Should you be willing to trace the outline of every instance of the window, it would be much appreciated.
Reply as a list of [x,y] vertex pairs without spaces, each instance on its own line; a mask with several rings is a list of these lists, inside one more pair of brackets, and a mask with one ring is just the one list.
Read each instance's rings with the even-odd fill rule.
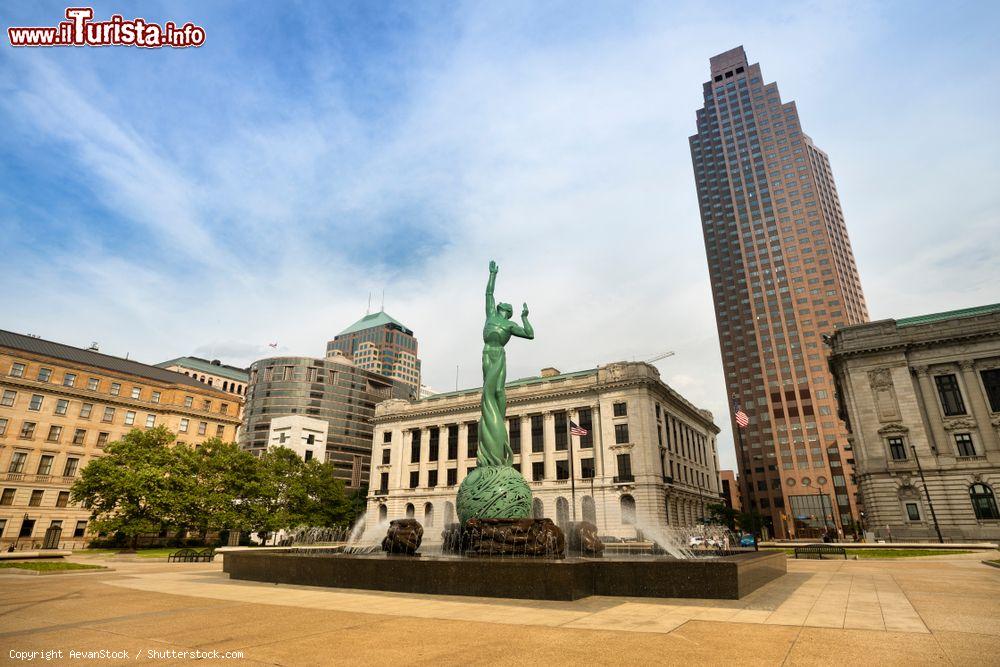
[[624,444],[629,442],[629,429],[628,424],[615,424],[615,439],[617,444]]
[[155,426],[155,422],[156,416],[153,414],[148,414],[146,418],[145,425],[146,428],[152,428]]
[[569,461],[567,460],[556,460],[556,480],[566,480],[570,478]]
[[72,373],[65,373],[63,380],[63,385],[69,387],[74,387],[77,379],[77,375]]
[[[219,424],[216,428],[216,437],[223,438],[225,429],[224,425]],[[315,440],[315,436],[311,434],[309,437],[310,439],[309,444],[314,444]]]
[[72,445],[82,445],[85,443],[86,431],[85,429],[76,429],[73,436]]
[[392,432],[390,431],[385,431],[383,434],[383,443],[391,443],[392,437]]
[[185,433],[188,431],[189,423],[189,419],[185,418],[181,418],[179,425],[179,433]]
[[37,475],[47,476],[51,474],[52,467],[54,459],[54,455],[45,455],[41,456],[37,470]]
[[533,415],[531,418],[531,430],[532,452],[535,453],[539,453],[544,451],[543,433],[543,417],[540,415]]
[[95,391],[99,390],[99,378],[89,378],[88,380],[87,389],[91,391]]
[[467,450],[467,457],[470,459],[476,459],[478,454],[478,422],[470,422],[468,425]]
[[112,383],[110,387],[110,394],[117,397],[120,393],[121,387],[121,383]]
[[1000,369],[990,369],[981,371],[981,376],[990,407],[990,410],[994,412],[1000,412]]
[[1000,519],[1000,514],[992,488],[985,484],[980,483],[970,486],[970,497],[977,520],[996,520]]
[[135,421],[136,412],[132,411],[127,411],[125,415],[124,424],[127,425],[133,425]]
[[110,423],[113,422],[115,414],[115,408],[111,407],[105,407],[104,414],[102,420],[102,422]]
[[579,426],[587,431],[587,435],[581,436],[579,442],[581,448],[593,448],[593,436],[592,413],[591,409],[587,408],[578,410]]
[[41,505],[44,495],[44,490],[35,489],[37,490],[32,490],[29,501],[29,506],[37,507]]
[[77,521],[73,536],[75,538],[82,538],[86,535],[87,521],[85,520]]
[[313,450],[307,450],[305,451],[304,460],[307,462],[313,459]]
[[906,502],[905,507],[908,521],[920,521],[920,512],[918,504],[915,502]]
[[63,474],[64,477],[72,477],[76,475],[78,469],[79,459],[77,458],[71,457],[67,458]]
[[387,447],[382,450],[382,465],[386,465],[390,464],[391,460],[391,449]]
[[34,422],[26,422],[28,421],[22,423],[22,427],[19,436],[22,439],[33,439],[36,425]]
[[189,396],[186,396],[184,400],[184,407],[187,408],[191,408],[193,404],[193,397]]
[[0,505],[12,505],[14,500],[16,489],[12,488],[4,488],[0,497]]
[[412,431],[411,444],[411,463],[417,463],[420,461],[421,453],[421,432],[418,428]]
[[66,415],[68,410],[69,401],[65,399],[59,399],[56,404],[55,413],[57,415]]
[[568,425],[566,412],[561,411],[554,414],[555,448],[558,451],[565,451],[568,447]]
[[544,478],[544,462],[540,461],[532,462],[532,481],[542,481]]
[[203,403],[203,410],[207,412],[211,410],[211,401],[209,400],[204,400]]
[[17,392],[12,390],[4,390],[3,395],[1,400],[0,398],[0,406],[9,407],[13,406],[16,398]]
[[439,448],[440,428],[433,427],[429,430],[428,449],[428,461],[437,461],[439,456]]
[[907,456],[904,442],[901,437],[891,437],[887,440],[891,457],[894,461],[902,461],[907,459]]
[[141,397],[141,388],[139,387],[133,387],[131,391],[131,398],[134,399],[140,399]]
[[6,433],[8,422],[8,418],[0,418],[0,437]]
[[52,425],[47,436],[47,442],[58,442],[60,439],[62,431],[62,426],[56,425]]
[[52,370],[48,368],[40,368],[37,376],[37,380],[41,382],[47,382],[51,379]]
[[935,376],[935,383],[936,383],[944,415],[949,416],[962,415],[966,414],[964,403],[958,384],[956,376],[952,374]]
[[81,419],[89,419],[93,409],[93,404],[87,403],[83,403],[81,406],[80,415],[79,415]]
[[975,448],[970,434],[966,433],[960,433],[954,435],[955,439],[959,458],[960,457],[971,457],[976,455]]
[[31,397],[28,408],[31,411],[40,411],[43,404],[43,395],[31,395]]
[[581,478],[586,479],[591,479],[595,477],[594,458],[585,458],[580,460],[581,470]]
[[206,434],[208,425],[207,422],[201,421],[203,422],[199,422],[198,431],[198,435],[204,435]]
[[57,496],[56,507],[62,508],[67,507],[70,495],[69,491],[60,491]]
[[627,416],[627,404],[624,402],[617,402],[613,404],[613,417],[622,417]]
[[458,449],[458,425],[448,425],[447,446],[447,460],[453,460],[457,459]]
[[627,452],[616,456],[618,474],[615,479],[615,482],[630,482],[634,481],[631,466],[631,456]]
[[635,502],[632,496],[627,494],[620,497],[620,506],[622,519],[622,523],[626,525],[634,525],[636,520],[636,509]]
[[419,484],[419,471],[410,471],[409,478],[409,488],[416,488]]
[[25,364],[21,363],[13,363],[8,374],[12,377],[23,377],[25,370]]
[[455,486],[457,483],[457,468],[451,468],[447,470],[447,486]]
[[106,445],[109,439],[109,432],[99,432],[98,438],[96,443],[97,447],[102,448]]
[[508,420],[509,428],[509,440],[512,452],[513,453],[520,453],[521,447],[521,421],[520,417],[513,417]]
[[427,487],[436,487],[438,483],[438,470],[428,470],[428,480]]
[[[153,391],[151,395],[151,402],[155,403],[159,403],[161,398],[161,392],[157,391]],[[225,410],[222,411],[225,412]]]

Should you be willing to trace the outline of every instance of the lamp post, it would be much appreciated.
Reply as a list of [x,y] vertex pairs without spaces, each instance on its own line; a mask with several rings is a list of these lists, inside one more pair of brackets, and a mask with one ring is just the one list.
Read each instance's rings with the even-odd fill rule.
[[921,465],[914,445],[911,445],[911,450],[913,454],[923,486],[924,494],[927,500],[929,508],[931,512],[934,525],[937,536],[940,543],[944,543],[936,515]]
[[20,528],[16,537],[14,545],[13,544],[13,549],[16,550],[19,543],[20,534],[23,530],[24,524],[30,518],[28,514],[29,513],[25,513],[22,518],[22,524]]

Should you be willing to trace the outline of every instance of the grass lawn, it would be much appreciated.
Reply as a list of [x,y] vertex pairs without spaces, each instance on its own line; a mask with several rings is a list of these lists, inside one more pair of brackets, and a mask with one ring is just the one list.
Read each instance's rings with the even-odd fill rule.
[[[860,559],[876,559],[917,557],[943,555],[955,555],[972,553],[972,551],[966,550],[938,549],[891,549],[869,548],[857,548],[845,547],[848,556],[856,556]],[[762,548],[761,551],[782,551],[789,555],[794,555],[794,548]]]
[[51,571],[78,570],[101,569],[107,569],[102,566],[59,561],[27,561],[23,562],[0,562],[0,569],[5,568],[12,568],[46,572]]
[[[184,547],[157,547],[155,548],[140,548],[134,553],[140,558],[164,558]],[[102,555],[113,556],[123,551],[120,549],[113,549],[102,548],[98,549],[92,549],[74,550],[72,554],[81,556]],[[193,547],[198,550],[201,550],[208,547]]]

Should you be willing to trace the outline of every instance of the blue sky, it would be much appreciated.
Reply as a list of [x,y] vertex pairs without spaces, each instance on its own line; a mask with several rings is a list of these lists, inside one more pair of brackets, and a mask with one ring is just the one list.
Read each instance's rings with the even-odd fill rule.
[[[511,378],[532,374],[545,365],[571,370],[673,350],[678,354],[658,364],[665,379],[696,403],[714,411],[723,429],[722,464],[733,464],[719,352],[688,149],[710,56],[740,44],[799,109],[804,129],[830,156],[873,320],[1000,301],[1000,209],[999,50],[993,32],[1000,16],[996,3],[765,3],[751,16],[743,3],[307,3],[96,3],[95,15],[197,23],[208,31],[204,47],[184,50],[117,48],[12,49],[0,47],[0,232],[5,279],[3,327],[81,346],[97,340],[103,350],[153,363],[191,352],[241,365],[266,354],[271,340],[285,353],[322,355],[326,339],[365,313],[368,293],[386,291],[386,310],[417,331],[427,384],[443,389],[476,385],[482,290],[491,256],[501,265],[498,297],[530,304],[538,339],[510,346]],[[0,10],[3,25],[55,25],[66,5],[8,1]]]

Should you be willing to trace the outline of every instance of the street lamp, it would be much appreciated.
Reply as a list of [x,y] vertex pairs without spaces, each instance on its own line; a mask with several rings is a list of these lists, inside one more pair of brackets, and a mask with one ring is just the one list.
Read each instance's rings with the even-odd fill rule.
[[936,516],[922,468],[916,451],[915,446],[911,445],[911,449],[916,463],[923,487],[924,494],[927,500],[929,508],[931,512],[935,528],[939,543],[944,543],[943,538]]

